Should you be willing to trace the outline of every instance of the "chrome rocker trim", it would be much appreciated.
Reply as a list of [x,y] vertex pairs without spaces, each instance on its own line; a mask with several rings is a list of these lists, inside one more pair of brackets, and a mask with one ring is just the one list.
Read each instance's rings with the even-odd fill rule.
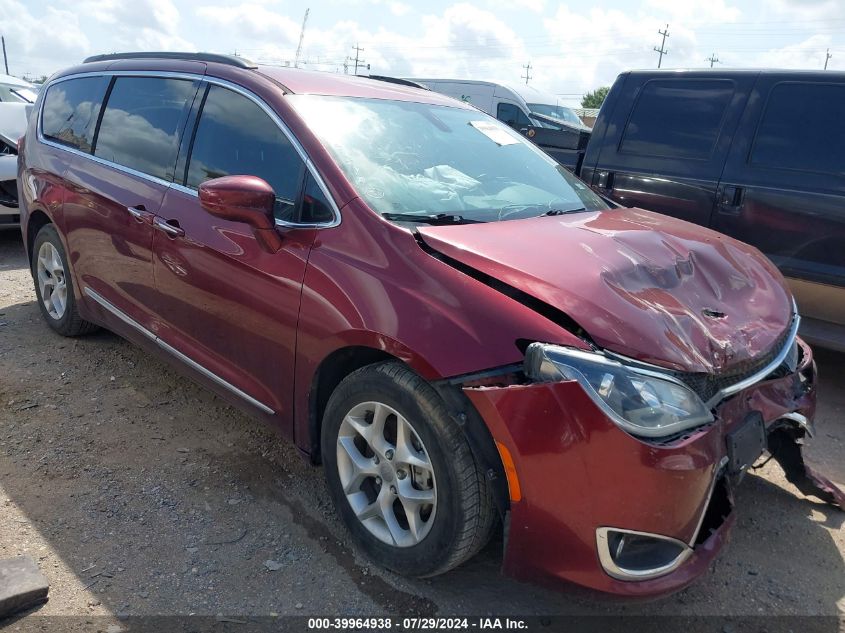
[[84,287],[84,293],[113,315],[140,333],[148,339],[154,342],[162,349],[222,387],[269,415],[273,415],[275,411],[198,363],[166,342],[149,330],[127,315],[98,293],[89,287]]

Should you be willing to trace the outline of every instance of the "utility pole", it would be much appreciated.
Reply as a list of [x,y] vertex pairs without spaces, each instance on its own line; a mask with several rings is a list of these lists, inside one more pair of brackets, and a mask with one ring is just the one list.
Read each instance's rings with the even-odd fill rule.
[[354,64],[354,74],[357,75],[359,65],[364,66],[366,62],[362,59],[359,59],[359,53],[365,50],[356,44],[356,46],[352,47],[355,51]]
[[665,45],[666,39],[669,35],[669,26],[667,22],[665,30],[659,30],[658,33],[662,35],[662,42],[660,48],[655,47],[654,51],[659,53],[658,69],[661,68],[662,62],[662,58],[664,55],[668,55],[668,50],[665,49]]
[[310,8],[306,8],[302,24],[300,36],[298,46],[296,50],[294,63],[294,67],[298,69],[298,66],[301,54],[305,31],[307,21],[309,16]]
[[521,78],[525,79],[526,86],[528,83],[529,79],[531,79],[530,71],[532,67],[530,62],[526,65],[522,66],[525,71],[525,75],[521,75]]
[[709,58],[705,58],[707,59],[705,60],[710,62],[710,67],[713,68],[715,63],[720,63],[720,61],[714,52]]
[[[829,48],[828,47],[826,54],[825,62],[824,66],[824,70],[828,70],[828,64],[829,60],[834,56],[829,52]],[[4,51],[5,53],[5,49],[4,47]],[[7,73],[8,75],[8,70]]]
[[0,41],[2,41],[2,48],[5,70],[5,74],[8,75],[9,73],[8,63],[6,51],[5,40],[5,36],[0,36]]

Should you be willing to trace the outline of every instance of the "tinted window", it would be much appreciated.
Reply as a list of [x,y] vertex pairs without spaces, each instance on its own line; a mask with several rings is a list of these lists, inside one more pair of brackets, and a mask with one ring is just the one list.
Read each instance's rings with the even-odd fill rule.
[[510,125],[517,125],[524,126],[531,125],[531,123],[526,115],[515,104],[499,103],[497,107],[497,118],[500,120],[505,122]]
[[227,175],[250,175],[262,178],[272,186],[276,195],[275,216],[280,219],[294,220],[295,203],[300,188],[304,164],[296,150],[275,122],[253,101],[233,91],[217,86],[211,86],[202,110],[193,144],[186,180],[187,187],[197,188],[203,181]]
[[94,154],[99,157],[162,179],[171,180],[177,154],[181,128],[186,117],[188,108],[196,91],[196,86],[192,81],[161,78],[133,77],[118,77],[115,82],[107,102],[98,134]]
[[620,147],[620,151],[631,154],[666,157],[706,159],[711,156],[720,130],[724,114],[734,91],[733,82],[725,80],[656,80],[645,83],[626,127]]
[[772,90],[754,142],[751,159],[752,163],[762,166],[841,174],[845,173],[845,152],[841,146],[845,136],[845,109],[841,108],[845,100],[845,86],[836,84],[782,83],[776,86]]
[[58,82],[49,87],[45,97],[42,115],[42,132],[46,137],[89,153],[92,146],[94,133],[108,79],[104,77],[89,77]]
[[322,190],[310,174],[308,174],[302,202],[302,210],[300,216],[300,221],[307,223],[316,223],[329,222],[334,219],[334,214],[328,201]]

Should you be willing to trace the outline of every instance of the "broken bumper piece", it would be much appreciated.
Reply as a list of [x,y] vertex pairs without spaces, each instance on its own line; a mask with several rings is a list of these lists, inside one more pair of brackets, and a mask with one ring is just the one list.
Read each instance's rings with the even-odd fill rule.
[[802,358],[796,373],[754,384],[715,408],[716,421],[665,441],[636,439],[616,426],[575,381],[464,388],[466,394],[485,421],[496,441],[507,449],[521,493],[519,500],[511,499],[503,566],[504,573],[522,580],[552,584],[567,583],[608,595],[633,598],[661,596],[681,590],[702,575],[725,543],[734,520],[732,489],[739,477],[729,471],[726,438],[752,416],[762,417],[775,457],[785,465],[789,479],[804,492],[841,505],[843,493],[804,466],[798,442],[807,430],[784,416],[795,413],[811,421],[815,411],[815,368],[810,350],[802,344]]

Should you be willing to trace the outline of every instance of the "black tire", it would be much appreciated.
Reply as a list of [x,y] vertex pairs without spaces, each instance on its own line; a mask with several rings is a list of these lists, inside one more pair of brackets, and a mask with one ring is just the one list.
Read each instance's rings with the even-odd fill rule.
[[[72,337],[87,334],[98,329],[97,325],[84,320],[78,313],[72,276],[64,247],[56,229],[53,224],[47,224],[40,229],[35,239],[31,256],[31,271],[33,278],[38,305],[45,320],[52,329],[63,336]],[[65,273],[64,280],[67,288],[65,309],[61,317],[57,318],[49,313],[41,295],[40,285],[37,276],[37,265],[38,255],[44,243],[50,243],[58,253],[61,259]]]
[[[321,452],[329,488],[338,511],[357,545],[377,564],[406,576],[425,577],[441,574],[461,564],[479,551],[490,538],[496,519],[491,493],[484,474],[477,464],[463,432],[449,414],[445,403],[432,386],[398,361],[363,367],[347,376],[332,393],[325,412],[321,436]],[[437,492],[437,504],[428,533],[417,544],[401,547],[386,543],[379,539],[358,519],[343,490],[338,467],[337,443],[343,418],[357,405],[371,401],[384,403],[409,420],[425,448],[433,469]]]

